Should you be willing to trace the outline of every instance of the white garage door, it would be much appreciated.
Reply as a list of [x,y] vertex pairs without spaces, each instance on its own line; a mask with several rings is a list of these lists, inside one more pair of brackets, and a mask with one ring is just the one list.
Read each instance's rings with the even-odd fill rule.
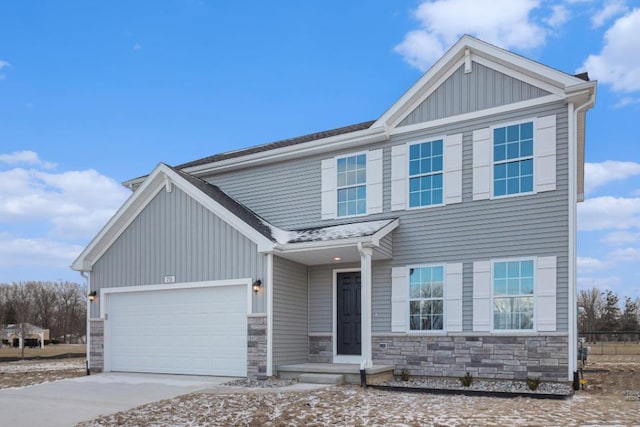
[[118,293],[108,293],[108,338],[105,343],[109,347],[105,356],[110,359],[110,371],[232,376],[246,376],[247,352],[247,285],[241,286],[224,286]]

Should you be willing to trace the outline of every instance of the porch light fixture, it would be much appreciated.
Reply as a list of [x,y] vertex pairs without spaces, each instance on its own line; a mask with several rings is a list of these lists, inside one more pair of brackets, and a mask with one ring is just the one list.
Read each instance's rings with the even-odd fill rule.
[[343,258],[337,256],[332,259],[335,261],[339,261]]
[[262,284],[261,280],[259,279],[252,283],[252,288],[254,292],[254,293],[258,293],[261,288]]
[[94,290],[88,294],[88,298],[90,302],[93,302],[95,299],[97,295],[97,291]]

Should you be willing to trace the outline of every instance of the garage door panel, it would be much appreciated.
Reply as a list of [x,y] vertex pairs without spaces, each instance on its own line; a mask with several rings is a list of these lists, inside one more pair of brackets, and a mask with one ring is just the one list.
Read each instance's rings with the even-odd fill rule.
[[111,370],[116,371],[242,376],[246,376],[247,330],[246,286],[223,286],[109,294],[109,332]]

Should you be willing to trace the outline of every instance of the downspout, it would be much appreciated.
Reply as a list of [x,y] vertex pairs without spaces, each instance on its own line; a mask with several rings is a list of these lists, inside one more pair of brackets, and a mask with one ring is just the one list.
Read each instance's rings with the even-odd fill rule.
[[[91,374],[90,369],[90,342],[91,338],[90,329],[91,307],[91,302],[87,296],[87,315],[86,346],[86,374],[89,375]],[[83,271],[80,271],[80,275],[87,281],[87,295],[91,292],[90,285],[90,275]]]
[[577,125],[579,113],[592,107],[595,103],[595,89],[585,103],[574,109],[574,103],[569,103],[569,110],[572,115],[571,125],[569,130],[570,134],[569,157],[571,176],[569,180],[569,235],[571,240],[569,244],[569,293],[568,297],[569,321],[569,354],[568,379],[574,381],[574,388],[576,387],[577,369],[577,356],[576,352],[577,340],[577,308],[576,304],[577,292],[577,269],[576,265],[577,249],[577,142]]

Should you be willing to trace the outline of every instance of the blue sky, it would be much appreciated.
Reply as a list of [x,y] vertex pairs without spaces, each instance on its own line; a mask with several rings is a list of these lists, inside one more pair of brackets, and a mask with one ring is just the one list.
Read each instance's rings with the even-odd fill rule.
[[118,183],[149,172],[159,162],[176,164],[212,154],[378,118],[461,34],[468,33],[569,73],[586,70],[599,81],[597,106],[589,112],[587,134],[587,201],[579,206],[579,288],[594,286],[634,298],[640,296],[640,174],[640,150],[634,125],[640,114],[640,1],[608,0],[493,0],[490,7],[475,0],[325,2],[230,2],[185,0],[124,2],[26,1],[0,3],[0,190],[0,282],[24,280],[83,280],[67,266],[129,194]]

